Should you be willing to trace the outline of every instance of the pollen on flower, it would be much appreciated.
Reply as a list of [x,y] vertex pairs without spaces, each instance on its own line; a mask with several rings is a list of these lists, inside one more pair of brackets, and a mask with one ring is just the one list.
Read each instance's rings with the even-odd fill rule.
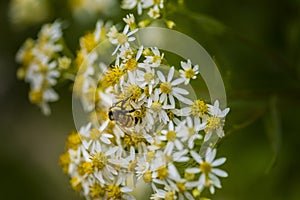
[[103,152],[99,152],[93,155],[92,156],[91,158],[92,162],[92,166],[97,169],[100,170],[102,170],[107,164],[107,157]]
[[86,49],[88,53],[90,52],[96,47],[97,43],[94,38],[95,38],[93,33],[89,33],[87,34],[81,38],[80,43],[82,47]]
[[146,171],[148,172],[145,172],[143,176],[143,180],[147,183],[151,182],[152,180],[152,172],[150,171]]
[[165,195],[165,200],[175,200],[175,196],[174,192],[170,191],[168,191]]
[[116,66],[115,67],[111,67],[105,74],[103,84],[104,82],[106,86],[112,86],[119,82],[119,81],[124,74],[124,72],[120,67]]
[[77,150],[78,146],[81,144],[81,140],[79,135],[76,131],[72,131],[70,135],[68,137],[66,143],[66,147],[69,149]]
[[101,133],[98,129],[94,128],[90,131],[90,138],[93,140],[99,140],[99,139],[101,135]]
[[188,79],[192,79],[195,75],[195,73],[193,69],[191,68],[190,68],[184,71],[184,73],[186,78]]
[[186,172],[184,173],[184,177],[187,181],[191,181],[194,180],[195,176],[195,174],[194,173],[190,173]]
[[157,173],[157,178],[161,179],[159,180],[164,180],[168,175],[168,170],[166,166],[160,166],[159,168],[158,166]]
[[172,86],[170,82],[164,82],[160,84],[160,88],[162,93],[169,94],[170,94],[172,90]]
[[177,182],[176,185],[180,192],[182,193],[186,191],[186,187],[184,183],[180,182]]
[[204,101],[197,99],[199,100],[195,100],[191,106],[191,114],[195,116],[203,116],[207,113],[208,109],[207,105]]
[[121,44],[121,45],[126,43],[128,40],[128,39],[127,35],[126,35],[122,33],[123,34],[119,34],[117,38],[119,44]]
[[29,93],[29,97],[30,101],[34,104],[38,104],[42,102],[43,100],[43,94],[42,90],[31,90]]
[[124,68],[125,69],[130,71],[136,68],[138,63],[135,59],[132,58],[128,60],[127,61],[125,65]]
[[149,83],[150,82],[155,78],[153,77],[155,77],[153,73],[149,72],[146,72],[144,75],[144,77],[145,81]]
[[207,119],[205,131],[207,132],[209,130],[214,130],[218,129],[221,125],[222,121],[221,118],[215,117],[216,116],[212,116]]
[[139,144],[145,141],[145,139],[139,135],[135,133],[131,133],[133,134],[128,135],[130,134],[125,134],[124,139],[125,146],[129,146],[128,147],[132,146],[136,148],[137,148]]
[[176,138],[176,132],[172,130],[171,130],[167,132],[166,137],[168,141],[174,141]]
[[59,165],[63,168],[63,172],[66,173],[68,173],[69,165],[71,162],[70,156],[68,151],[66,151],[66,152],[60,155],[59,161]]
[[91,198],[96,199],[103,197],[103,196],[105,193],[105,188],[101,187],[101,185],[96,183],[96,184],[91,185],[90,188],[89,195]]
[[155,112],[160,112],[162,109],[162,104],[160,102],[156,101],[152,103],[150,108]]
[[82,190],[82,186],[81,182],[80,182],[78,177],[73,177],[70,181],[71,185],[74,191],[75,189],[76,192],[80,192]]
[[120,187],[116,185],[108,185],[107,190],[108,191],[107,196],[108,198],[106,199],[122,199],[122,193]]
[[93,167],[91,162],[84,162],[80,163],[80,164],[78,168],[78,171],[79,175],[84,176],[82,175],[89,174],[93,173]]
[[207,175],[211,172],[212,168],[211,164],[207,162],[202,162],[199,167],[200,167],[200,168],[202,172],[203,173]]

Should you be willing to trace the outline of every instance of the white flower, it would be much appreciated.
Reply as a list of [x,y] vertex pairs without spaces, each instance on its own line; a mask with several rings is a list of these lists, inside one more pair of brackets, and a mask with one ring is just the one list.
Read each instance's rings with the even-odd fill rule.
[[192,101],[187,98],[182,96],[182,95],[186,95],[190,93],[186,90],[182,88],[178,87],[178,85],[185,81],[184,80],[183,78],[178,78],[174,80],[173,81],[174,75],[174,67],[171,67],[168,73],[167,78],[167,80],[161,71],[157,71],[158,78],[159,78],[161,82],[160,84],[160,88],[159,90],[161,94],[160,99],[160,101],[164,102],[165,106],[168,102],[169,100],[170,104],[170,109],[175,108],[175,101],[174,97],[178,99],[179,101],[184,103],[186,104],[190,104],[191,102]]
[[165,141],[168,143],[166,144],[170,143],[175,146],[178,150],[182,150],[183,149],[183,145],[182,143],[177,136],[178,134],[175,130],[174,125],[172,121],[170,121],[168,125],[168,129],[166,130],[162,130],[161,132],[162,134],[159,138],[160,140]]
[[187,62],[183,62],[182,60],[181,65],[183,69],[184,70],[179,70],[179,71],[181,75],[185,80],[185,84],[187,85],[189,83],[190,79],[195,79],[198,77],[196,76],[199,72],[199,66],[197,65],[196,64],[193,68],[191,62],[188,58]]
[[151,127],[158,118],[158,120],[159,122],[163,122],[165,125],[169,120],[169,118],[165,110],[168,106],[162,104],[162,103],[159,98],[159,91],[157,88],[148,100],[148,104],[147,106],[148,108],[146,114],[146,118]]
[[139,70],[137,70],[137,80],[139,83],[140,87],[144,89],[146,87],[148,87],[148,94],[145,95],[149,95],[152,94],[153,88],[157,85],[159,81],[156,76],[155,71],[153,68],[145,68],[145,71]]
[[142,6],[143,0],[123,0],[122,2],[122,6],[120,6],[124,9],[132,9],[136,7],[137,6],[139,16],[140,15],[142,14]]
[[219,102],[217,99],[212,107],[212,105],[208,105],[208,108],[210,116],[205,119],[206,124],[205,131],[206,134],[205,135],[204,141],[208,141],[211,137],[213,133],[216,133],[220,138],[224,136],[223,126],[224,126],[225,119],[224,119],[225,117],[228,113],[230,109],[228,108],[227,108],[222,111],[219,107]]
[[90,123],[89,123],[85,126],[81,127],[80,131],[79,132],[80,134],[83,138],[82,143],[85,148],[91,150],[89,151],[93,153],[96,152],[96,149],[100,149],[101,143],[103,144],[107,144],[107,145],[111,144],[111,143],[110,139],[114,136],[110,134],[105,132],[105,130],[107,126],[109,121],[107,120],[97,129],[98,128],[94,128],[90,127],[93,125]]
[[194,147],[194,141],[202,139],[202,135],[199,134],[199,131],[204,129],[205,127],[205,123],[201,124],[200,125],[200,120],[199,118],[195,118],[194,123],[191,117],[187,117],[185,121],[182,122],[177,126],[176,131],[178,133],[177,135],[181,140],[183,143],[187,143],[188,147],[188,148],[193,149]]
[[151,18],[156,19],[160,17],[160,10],[158,6],[156,4],[152,9],[151,7],[148,13],[147,13]]
[[142,62],[140,65],[141,67],[146,68],[150,66],[151,67],[156,67],[160,66],[161,63],[164,56],[164,53],[161,54],[158,48],[156,47],[152,47],[151,50],[154,55],[149,56],[149,55],[144,57],[146,57],[143,64]]
[[113,55],[117,52],[120,47],[125,46],[129,46],[129,42],[131,42],[135,40],[135,37],[131,36],[139,30],[137,29],[133,30],[129,32],[129,27],[130,26],[126,25],[122,33],[120,33],[116,32],[116,29],[112,27],[112,28],[108,34],[107,34],[111,43],[117,46],[114,52],[113,51]]
[[123,18],[123,21],[127,24],[128,24],[130,28],[133,28],[135,25],[135,18],[133,14],[130,14],[126,15],[126,18]]
[[214,186],[218,188],[222,188],[221,187],[220,181],[218,177],[227,177],[228,175],[226,172],[220,169],[216,168],[217,167],[223,164],[226,160],[226,158],[220,158],[215,160],[216,153],[216,149],[214,149],[208,148],[206,152],[204,160],[203,159],[199,154],[194,151],[190,152],[194,160],[198,163],[199,167],[200,168],[190,168],[186,169],[186,172],[196,174],[201,172],[199,179],[194,185],[198,185],[198,191],[202,191],[204,187],[209,187],[211,193],[213,194],[214,192]]

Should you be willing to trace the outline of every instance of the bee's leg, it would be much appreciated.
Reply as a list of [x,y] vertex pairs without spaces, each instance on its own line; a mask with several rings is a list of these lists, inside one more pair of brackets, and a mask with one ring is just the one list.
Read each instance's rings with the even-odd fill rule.
[[132,113],[136,110],[134,109],[126,111],[129,113]]

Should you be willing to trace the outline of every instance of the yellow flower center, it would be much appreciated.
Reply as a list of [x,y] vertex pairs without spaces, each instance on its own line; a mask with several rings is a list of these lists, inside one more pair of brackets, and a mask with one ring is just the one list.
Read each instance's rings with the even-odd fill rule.
[[177,181],[176,185],[180,192],[182,193],[186,191],[186,187],[184,183],[178,182]]
[[90,187],[89,196],[94,199],[102,198],[103,197],[105,193],[105,189],[100,185],[96,183],[96,184],[91,185]]
[[126,63],[125,67],[124,68],[130,71],[136,68],[136,67],[138,63],[136,60],[131,58],[132,59],[129,59]]
[[43,94],[42,90],[31,90],[29,93],[29,97],[30,101],[34,104],[38,104],[42,102],[43,100]]
[[122,199],[121,196],[122,198],[122,193],[120,187],[115,185],[108,185],[107,190],[108,191],[107,195],[107,199]]
[[175,196],[174,192],[168,191],[165,195],[165,200],[175,200]]
[[125,145],[130,147],[131,146],[135,147],[136,148],[139,146],[137,145],[145,141],[145,139],[139,135],[135,133],[131,133],[133,134],[128,135],[130,134],[125,134],[124,139],[124,141]]
[[166,137],[168,141],[172,141],[173,142],[176,138],[176,132],[174,131],[168,131],[166,135]]
[[68,173],[69,165],[71,162],[70,156],[68,151],[67,151],[61,155],[59,159],[59,165],[63,168],[63,172],[67,174]]
[[211,116],[213,117],[209,117],[206,123],[206,129],[205,129],[206,131],[211,130],[215,130],[219,128],[221,124],[221,119],[217,117]]
[[102,170],[107,164],[107,157],[103,152],[99,152],[93,155],[91,161],[92,159],[92,163],[93,167],[99,170]]
[[119,44],[121,44],[121,45],[127,42],[128,40],[128,38],[125,34],[121,33],[123,34],[119,34],[117,38]]
[[70,135],[68,137],[66,143],[66,147],[69,149],[77,150],[78,146],[81,144],[81,140],[79,134],[77,132],[73,131],[72,131]]
[[161,62],[161,57],[158,55],[154,55],[153,58],[153,63],[157,63]]
[[99,129],[94,128],[90,131],[90,138],[95,141],[98,140],[99,140],[100,137],[102,133],[98,130]]
[[191,181],[194,180],[195,176],[195,174],[186,172],[184,173],[184,177],[187,181]]
[[206,162],[202,162],[199,167],[200,167],[200,169],[202,172],[203,173],[206,175],[208,175],[211,171],[212,167],[211,164],[205,161]]
[[80,192],[82,189],[82,185],[78,178],[79,177],[73,177],[70,181],[70,183],[74,191],[75,190],[76,192]]
[[166,166],[160,166],[159,168],[158,166],[157,172],[157,176],[160,180],[164,180],[168,175],[168,170]]
[[119,68],[121,67],[115,66],[117,67],[110,68],[105,74],[103,84],[104,82],[104,85],[108,86],[112,86],[119,82],[120,78],[124,75],[124,71]]
[[144,78],[147,83],[151,82],[154,78],[154,74],[150,72],[146,72],[144,75]]
[[91,162],[83,162],[79,165],[78,170],[79,175],[83,176],[83,175],[87,174],[91,174],[93,171],[93,167]]
[[190,68],[186,70],[185,71],[184,73],[186,78],[189,79],[193,78],[195,75],[195,73],[192,68]]
[[172,86],[171,83],[167,82],[164,82],[160,84],[160,88],[162,93],[169,94],[170,94],[172,90]]
[[143,180],[147,183],[151,182],[152,180],[152,172],[150,171],[146,171],[148,172],[145,172],[143,176]]
[[200,100],[195,100],[191,106],[191,114],[195,116],[202,116],[206,114],[208,110],[207,104],[204,101]]
[[160,102],[156,101],[152,103],[150,109],[151,107],[151,111],[152,110],[155,112],[160,112],[162,109],[162,104]]
[[80,43],[82,48],[85,48],[88,53],[90,52],[96,47],[97,43],[94,39],[94,35],[93,33],[89,33],[87,34],[81,38]]

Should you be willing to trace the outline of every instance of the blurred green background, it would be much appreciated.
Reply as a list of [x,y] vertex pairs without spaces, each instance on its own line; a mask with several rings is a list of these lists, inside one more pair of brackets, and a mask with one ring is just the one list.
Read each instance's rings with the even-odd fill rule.
[[[219,156],[227,156],[227,163],[223,166],[229,173],[229,177],[223,180],[223,189],[217,191],[213,199],[222,200],[237,200],[268,199],[279,200],[283,199],[294,200],[300,199],[300,155],[300,83],[300,0],[277,1],[265,0],[229,0],[225,1],[209,0],[186,0],[186,8],[178,8],[168,16],[177,23],[176,29],[196,39],[210,54],[218,65],[224,79],[228,97],[228,104],[231,110],[226,122],[226,130],[228,134],[219,144]],[[61,98],[59,102],[52,104],[53,114],[49,117],[43,116],[35,106],[30,104],[27,97],[28,87],[24,82],[17,80],[15,74],[18,67],[14,60],[14,56],[19,47],[27,37],[36,37],[41,24],[20,28],[12,25],[8,18],[8,6],[10,1],[2,0],[0,4],[0,45],[0,134],[0,199],[65,199],[81,199],[71,189],[68,182],[68,178],[58,165],[58,157],[64,149],[64,142],[70,130],[74,128],[71,106],[71,93],[69,88],[58,88]],[[70,25],[64,33],[67,43],[74,52],[78,47],[78,38],[94,26],[96,19],[92,18],[86,23],[76,21],[72,18],[63,1],[51,1],[52,11],[49,18],[44,22],[50,22],[57,18],[65,19]],[[115,8],[114,16],[108,17],[118,23],[127,12]]]

